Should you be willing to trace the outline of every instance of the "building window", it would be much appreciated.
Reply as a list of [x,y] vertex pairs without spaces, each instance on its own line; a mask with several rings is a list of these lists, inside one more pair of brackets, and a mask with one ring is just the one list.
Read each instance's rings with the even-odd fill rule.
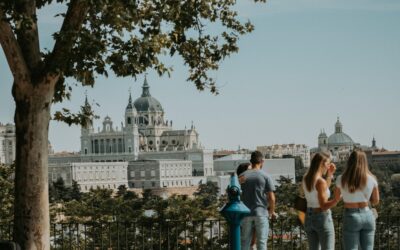
[[84,154],[87,155],[88,151],[86,147],[84,150]]
[[135,171],[130,171],[130,173],[131,177],[135,177]]
[[155,175],[155,171],[153,170],[151,170],[151,176],[154,177]]
[[132,149],[131,147],[128,147],[128,151],[129,153],[133,150]]
[[130,124],[131,124],[131,118],[129,116],[127,119],[127,123]]
[[140,176],[142,177],[145,177],[145,171],[141,171],[140,174],[141,172]]
[[155,182],[152,182],[152,187],[155,187]]

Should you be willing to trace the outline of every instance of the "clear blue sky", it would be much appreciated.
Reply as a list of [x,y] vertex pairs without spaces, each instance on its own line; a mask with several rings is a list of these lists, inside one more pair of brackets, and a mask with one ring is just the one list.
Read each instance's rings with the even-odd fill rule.
[[[271,0],[266,4],[254,4],[248,0],[242,0],[237,7],[243,18],[249,18],[256,26],[255,32],[240,39],[240,52],[228,58],[214,74],[220,86],[220,96],[214,96],[207,92],[199,93],[186,79],[186,69],[178,58],[168,61],[174,68],[173,76],[160,78],[150,71],[148,77],[152,95],[162,103],[168,120],[173,120],[175,128],[182,129],[193,121],[200,134],[203,145],[210,149],[219,148],[237,149],[238,145],[249,148],[277,143],[304,143],[312,147],[316,145],[319,131],[324,127],[329,136],[332,132],[338,114],[346,132],[358,143],[369,145],[374,134],[379,145],[389,149],[400,149],[400,0]],[[140,95],[143,76],[139,76],[137,80],[111,76],[107,79],[98,77],[95,89],[87,88],[90,99],[102,105],[95,110],[102,118],[108,114],[119,127],[128,99],[128,90],[131,86],[134,99]],[[80,128],[50,122],[50,140],[56,151],[66,150],[75,151],[80,150]],[[0,55],[0,121],[4,123],[13,121],[14,104],[11,95],[12,78],[1,50]],[[49,31],[57,30],[60,21],[48,13],[61,7],[56,6],[40,13],[41,46],[51,48],[52,43]],[[55,107],[53,111],[63,106],[76,110],[83,102],[85,88],[75,87],[71,101]],[[96,120],[95,127],[100,126],[102,120]]]

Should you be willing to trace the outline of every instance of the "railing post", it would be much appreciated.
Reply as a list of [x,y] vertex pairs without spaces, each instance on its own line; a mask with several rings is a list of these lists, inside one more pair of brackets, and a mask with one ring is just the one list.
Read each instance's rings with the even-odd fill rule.
[[250,214],[250,210],[240,201],[240,197],[241,191],[238,179],[236,175],[232,173],[230,184],[227,189],[228,196],[229,200],[227,204],[222,208],[220,212],[228,222],[230,226],[230,246],[231,250],[241,250],[240,241],[240,223],[244,216]]

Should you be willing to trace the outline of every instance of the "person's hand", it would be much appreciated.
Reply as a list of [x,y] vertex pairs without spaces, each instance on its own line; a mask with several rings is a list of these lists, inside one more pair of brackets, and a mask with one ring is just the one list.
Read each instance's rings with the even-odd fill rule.
[[334,172],[335,174],[336,169],[336,165],[333,163],[331,163],[327,171],[327,175],[329,176],[333,176]]
[[272,220],[276,220],[278,216],[275,212],[271,212],[273,213],[269,213],[269,218]]
[[341,198],[341,194],[338,189],[335,189],[334,194],[334,198],[337,204],[339,202]]

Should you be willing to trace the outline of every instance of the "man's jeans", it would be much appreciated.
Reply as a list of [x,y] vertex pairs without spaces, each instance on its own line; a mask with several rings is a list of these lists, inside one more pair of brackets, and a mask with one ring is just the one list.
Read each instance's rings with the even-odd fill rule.
[[255,229],[256,235],[256,244],[258,250],[267,250],[267,244],[269,224],[267,216],[247,216],[242,220],[241,225],[241,250],[249,250],[253,233],[253,229]]
[[343,222],[343,245],[345,250],[356,250],[360,249],[365,250],[372,250],[374,246],[374,238],[376,225],[375,224],[375,218],[371,210],[367,207],[365,208],[354,208],[350,209],[346,208],[344,213]]
[[330,210],[322,212],[313,212],[313,208],[308,208],[307,210],[305,222],[305,230],[307,235],[309,247],[310,250],[320,250],[318,249],[327,250],[334,250],[335,244],[335,235],[333,222],[331,212]]

